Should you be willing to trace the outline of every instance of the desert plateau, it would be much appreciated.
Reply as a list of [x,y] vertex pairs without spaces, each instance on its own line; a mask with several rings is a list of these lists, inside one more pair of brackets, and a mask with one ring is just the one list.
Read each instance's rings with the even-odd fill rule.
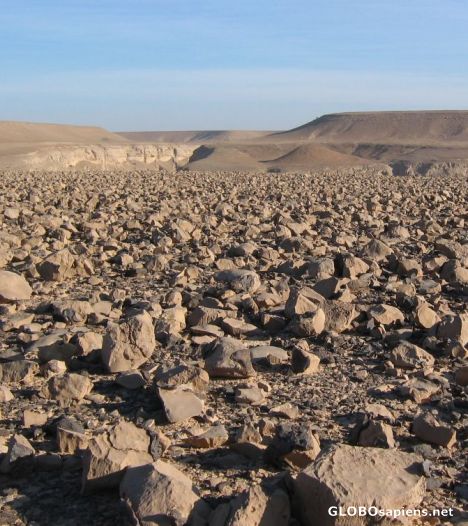
[[[280,526],[467,525],[468,285],[468,111],[333,113],[287,131],[112,132],[103,128],[4,121],[0,123],[0,525]],[[335,516],[328,510],[364,506],[385,510],[446,510],[447,516],[383,517]]]

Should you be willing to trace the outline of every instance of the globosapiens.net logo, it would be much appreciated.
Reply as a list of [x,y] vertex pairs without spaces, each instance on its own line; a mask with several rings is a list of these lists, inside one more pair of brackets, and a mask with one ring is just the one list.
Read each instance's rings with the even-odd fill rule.
[[373,506],[332,506],[328,508],[328,514],[333,517],[376,517],[381,518],[385,517],[395,519],[401,517],[454,517],[454,510],[451,508],[433,509],[431,510],[423,508],[419,509],[406,508],[394,509],[384,509]]

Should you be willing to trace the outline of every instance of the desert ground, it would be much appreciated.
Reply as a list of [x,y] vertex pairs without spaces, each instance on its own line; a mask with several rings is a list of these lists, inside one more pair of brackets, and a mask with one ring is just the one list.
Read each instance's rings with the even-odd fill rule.
[[[468,285],[468,112],[389,113],[328,115],[291,131],[112,132],[99,128],[0,122],[0,525],[114,525],[280,526],[467,525]],[[341,517],[328,514],[329,507],[374,506],[383,510],[445,510],[451,517],[408,518]]]

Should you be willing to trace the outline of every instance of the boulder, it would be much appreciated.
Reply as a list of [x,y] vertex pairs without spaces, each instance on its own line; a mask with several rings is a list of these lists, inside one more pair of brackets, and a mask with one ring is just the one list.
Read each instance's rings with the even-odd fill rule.
[[394,348],[390,354],[390,361],[397,367],[405,369],[413,369],[433,366],[435,362],[434,357],[429,353],[416,345],[403,340],[401,343]]
[[37,265],[37,271],[42,279],[46,281],[55,281],[59,282],[62,281],[73,274],[73,267],[75,263],[75,258],[67,249],[63,249],[48,256]]
[[370,524],[369,517],[351,516],[342,517],[329,515],[330,507],[373,506],[382,509],[416,508],[422,500],[425,492],[425,479],[418,474],[418,465],[422,460],[419,456],[401,452],[397,450],[338,445],[319,456],[314,462],[300,473],[294,483],[299,515],[303,526],[363,526]]
[[440,423],[431,413],[425,412],[417,416],[413,421],[412,430],[415,436],[426,442],[449,448],[456,444],[456,432],[448,426]]
[[160,525],[184,526],[191,521],[195,522],[197,517],[206,519],[210,510],[208,506],[200,497],[194,488],[190,479],[175,467],[158,459],[156,462],[134,467],[128,468],[120,484],[120,496],[127,506],[131,516],[141,525],[162,524]]
[[24,277],[13,272],[1,270],[0,273],[0,303],[7,303],[30,300],[32,289]]
[[216,281],[227,283],[231,289],[237,292],[249,293],[251,294],[257,291],[261,285],[261,281],[259,275],[253,271],[241,269],[237,269],[233,270],[226,270],[218,272],[215,277]]
[[143,465],[153,461],[149,451],[150,439],[145,430],[139,428],[130,422],[123,421],[106,431],[101,433],[90,439],[88,448],[85,452],[83,460],[82,492],[87,493],[91,491],[107,488],[118,487],[127,467]]
[[[258,485],[252,487],[246,492],[233,499],[225,508],[214,513],[210,522],[210,526],[288,526],[290,523],[290,504],[288,494],[280,488],[268,491],[262,487]],[[221,518],[221,511],[224,516]]]
[[62,406],[68,406],[74,402],[78,402],[91,392],[93,385],[92,381],[86,376],[74,373],[65,373],[67,374],[52,376],[42,390],[42,395],[55,400]]
[[103,340],[102,360],[108,371],[113,373],[136,369],[147,361],[154,351],[156,343],[153,325],[151,316],[145,311],[132,317],[119,324],[112,323],[108,325],[108,328]]
[[241,341],[229,337],[216,339],[213,343],[210,353],[205,361],[205,369],[211,377],[240,378],[246,378],[254,375],[255,373],[252,365],[250,351],[245,347]]
[[162,403],[166,418],[171,423],[183,421],[192,417],[201,415],[204,411],[204,403],[188,386],[178,386],[172,389],[168,389],[158,388],[157,393]]

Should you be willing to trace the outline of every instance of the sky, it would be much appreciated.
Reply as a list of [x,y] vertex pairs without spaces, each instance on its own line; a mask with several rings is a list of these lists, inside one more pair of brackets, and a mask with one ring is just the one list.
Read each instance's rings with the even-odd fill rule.
[[14,120],[99,125],[113,130],[286,129],[305,123],[322,114],[346,111],[440,109],[468,109],[468,0],[234,0],[0,0],[0,120]]

